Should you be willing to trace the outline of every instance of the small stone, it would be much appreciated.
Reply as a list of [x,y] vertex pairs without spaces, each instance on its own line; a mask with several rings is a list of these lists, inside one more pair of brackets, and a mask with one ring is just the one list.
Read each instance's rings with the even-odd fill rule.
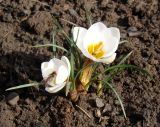
[[137,28],[132,26],[133,27],[129,27],[127,30],[129,36],[131,37],[136,36],[138,36],[143,33],[139,31],[138,30]]
[[19,100],[19,95],[17,93],[13,92],[11,93],[7,96],[7,100],[8,104],[12,105],[12,106],[16,105]]
[[120,102],[117,100],[115,100],[115,104],[118,105],[120,105]]
[[106,104],[103,110],[103,114],[104,113],[108,111],[111,111],[112,109],[111,105],[110,104]]
[[143,33],[138,31],[136,32],[128,32],[129,37],[131,37],[138,36],[142,34]]
[[11,13],[5,13],[3,17],[3,21],[8,22],[12,22],[13,20]]
[[104,106],[104,102],[103,104],[102,99],[98,98],[96,98],[96,106],[100,108]]
[[101,117],[101,113],[99,109],[95,110],[95,115],[98,119],[99,118]]
[[132,26],[133,27],[130,27],[126,30],[129,32],[137,32],[137,28]]

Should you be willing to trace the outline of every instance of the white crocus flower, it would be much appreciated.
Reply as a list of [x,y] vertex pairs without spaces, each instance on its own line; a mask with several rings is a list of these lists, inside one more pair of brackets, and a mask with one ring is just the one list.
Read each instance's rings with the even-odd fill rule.
[[76,43],[77,46],[86,57],[94,61],[108,64],[114,61],[116,55],[115,51],[117,50],[119,44],[120,38],[120,32],[118,28],[113,27],[107,28],[103,23],[99,22],[98,22],[94,24],[87,30],[86,28],[80,27],[74,27],[72,33],[73,31],[73,38]]
[[41,69],[43,78],[46,83],[46,87],[45,90],[50,93],[55,93],[62,89],[66,84],[69,79],[71,67],[70,68],[70,63],[67,57],[63,56],[62,56],[61,60],[56,58],[51,59],[49,62],[43,62],[41,65]]

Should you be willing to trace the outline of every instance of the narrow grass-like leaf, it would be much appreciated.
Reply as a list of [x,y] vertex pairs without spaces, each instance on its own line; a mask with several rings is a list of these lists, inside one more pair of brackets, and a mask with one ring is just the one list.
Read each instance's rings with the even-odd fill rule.
[[68,36],[66,32],[62,29],[63,30],[61,30],[63,34],[66,38],[70,46],[72,47],[74,47],[72,46],[77,47],[72,39]]
[[78,25],[70,21],[66,20],[62,18],[60,18],[60,20],[64,21],[74,26],[78,26]]
[[53,16],[53,18],[57,27],[59,28],[60,32],[62,32],[62,33],[66,38],[69,45],[69,46],[73,47],[71,46],[77,47],[73,40],[73,39],[70,38],[64,30],[63,28],[56,18]]
[[37,82],[33,82],[35,83],[26,84],[13,87],[7,89],[4,91],[16,90],[16,89],[20,89],[28,87],[37,86],[41,85],[41,84]]
[[120,41],[119,44],[125,43],[129,41],[126,40],[122,40],[124,41]]
[[86,9],[86,18],[90,26],[92,25],[91,13],[90,12],[86,7],[85,11]]
[[[141,68],[134,65],[126,64],[119,64],[121,65],[116,65],[109,67],[102,72],[101,74],[107,73],[111,72],[109,73],[113,73],[116,68],[116,70],[119,69],[133,69],[138,71],[142,73],[147,75],[148,76],[153,80],[153,78],[149,73],[147,70]],[[100,75],[96,74],[98,75],[96,75],[91,79],[94,80]],[[110,80],[112,77],[109,77]]]
[[[121,65],[122,64],[129,58],[132,53],[132,51],[126,55],[117,65]],[[114,69],[110,74],[110,76],[111,77],[107,78],[111,80],[114,75],[118,73],[116,72],[118,72],[122,69],[119,68],[118,69]]]
[[[106,81],[110,81],[114,76],[115,75],[122,70],[126,68],[115,68],[117,69],[113,69],[109,74],[111,76],[107,76],[107,78],[108,80]],[[117,65],[121,65],[122,64],[129,58],[132,53],[132,51],[126,55]]]
[[74,65],[75,61],[74,63],[74,57],[72,53],[71,54],[70,62],[71,64],[71,78],[74,79]]
[[126,113],[121,99],[119,95],[111,84],[105,81],[102,81],[106,84],[108,85],[106,86],[109,86],[115,94],[120,104],[125,118],[126,118]]
[[[75,43],[77,43],[78,38],[80,29],[78,29],[78,33],[77,34]],[[73,34],[72,33],[72,35],[73,35]]]
[[66,85],[65,95],[68,96],[68,94],[70,90],[71,86],[71,82],[68,82]]
[[126,55],[118,64],[119,65],[124,63],[131,55],[133,51],[132,51]]
[[[52,45],[56,45],[55,37],[55,33],[53,31],[52,38]],[[53,46],[52,47],[53,52],[56,52],[56,48],[57,47]]]
[[44,45],[40,45],[30,46],[33,47],[37,48],[44,47],[55,47],[60,49],[66,52],[68,52],[66,49],[60,46],[51,44],[46,44]]
[[[70,73],[71,77],[71,81],[74,81],[74,77],[75,65],[74,56],[71,51],[70,57],[71,71],[71,75]],[[74,83],[71,83],[70,89],[73,90],[76,88]]]
[[106,69],[105,70],[103,73],[106,73],[114,70],[115,69],[121,68],[124,69],[128,68],[129,69],[134,69],[144,74],[146,74],[152,79],[153,79],[151,75],[150,75],[148,71],[146,71],[146,70],[134,65],[126,64],[120,64],[122,65],[117,65],[109,67]]

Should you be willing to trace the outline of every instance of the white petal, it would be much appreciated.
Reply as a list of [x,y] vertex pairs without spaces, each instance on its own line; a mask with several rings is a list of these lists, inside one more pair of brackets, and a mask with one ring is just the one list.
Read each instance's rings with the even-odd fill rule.
[[73,33],[73,38],[76,43],[77,47],[81,50],[82,50],[82,47],[83,39],[87,31],[88,30],[82,27],[74,27],[72,31]]
[[46,87],[45,90],[50,93],[55,93],[59,91],[65,86],[66,82],[60,84],[56,84],[52,87]]
[[87,32],[87,29],[86,29],[82,27],[74,27],[73,30],[73,37],[74,41],[78,41],[76,43],[77,46],[85,56],[91,59],[92,59],[92,57],[89,53],[88,55],[88,51],[85,50],[83,46],[84,41],[83,41],[85,36]]
[[85,56],[90,59],[94,61],[97,59],[90,54],[89,53],[87,49],[83,48],[82,52],[84,56]]
[[110,29],[111,33],[113,37],[118,38],[116,39],[120,41],[120,30],[118,28],[114,27],[111,27],[107,29]]
[[50,62],[43,62],[41,65],[41,70],[45,70],[48,66],[48,63]]
[[102,42],[106,43],[104,42],[106,42],[107,34],[109,32],[107,28],[103,23],[99,22],[94,24],[88,29],[88,30],[85,37],[84,38],[83,47],[84,47],[82,52],[83,52],[84,55],[89,58],[93,60],[94,61],[97,59],[94,57],[90,54],[89,54],[88,50],[88,46],[91,44]]
[[45,79],[56,70],[56,67],[52,58],[49,62],[43,62],[41,65],[41,69],[43,78]]
[[106,32],[107,28],[103,23],[99,22],[94,24],[87,30],[87,31],[86,35],[85,35],[83,44],[84,48],[88,47],[88,45],[93,43],[97,43],[101,41],[104,41],[105,37],[106,39],[107,33],[104,34],[106,35],[102,34],[104,35],[101,34],[105,32],[104,31]]
[[65,63],[61,60],[56,58],[53,58],[53,61],[55,65],[55,70],[57,74],[58,72],[60,66],[64,66],[67,67]]
[[56,84],[60,84],[66,81],[69,76],[68,69],[66,66],[62,65],[60,65],[57,72],[56,80]]
[[116,38],[112,36],[109,36],[105,38],[104,45],[103,49],[105,53],[104,57],[108,57],[112,55],[114,52],[115,54],[115,52],[118,48],[119,40]]
[[110,64],[111,63],[115,60],[116,56],[116,53],[115,53],[109,57],[101,59],[98,59],[97,62],[101,62],[106,64]]
[[70,62],[67,57],[63,56],[62,55],[61,59],[66,65],[67,66],[69,75],[70,75],[71,67]]
[[88,49],[88,45],[95,43],[103,42],[104,46],[103,51],[104,49],[105,53],[104,57],[108,57],[110,56],[117,50],[120,38],[120,34],[118,28],[107,28],[104,24],[99,22],[100,23],[96,23],[92,25],[94,26],[91,26],[87,32],[87,33],[84,40],[85,43],[82,43],[85,45],[83,45],[85,50],[87,51]]

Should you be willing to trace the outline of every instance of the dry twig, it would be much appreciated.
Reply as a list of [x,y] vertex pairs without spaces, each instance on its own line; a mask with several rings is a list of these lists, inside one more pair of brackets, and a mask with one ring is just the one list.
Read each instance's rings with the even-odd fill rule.
[[80,107],[81,106],[76,105],[76,107],[77,107],[85,114],[91,119],[91,117],[85,110]]

